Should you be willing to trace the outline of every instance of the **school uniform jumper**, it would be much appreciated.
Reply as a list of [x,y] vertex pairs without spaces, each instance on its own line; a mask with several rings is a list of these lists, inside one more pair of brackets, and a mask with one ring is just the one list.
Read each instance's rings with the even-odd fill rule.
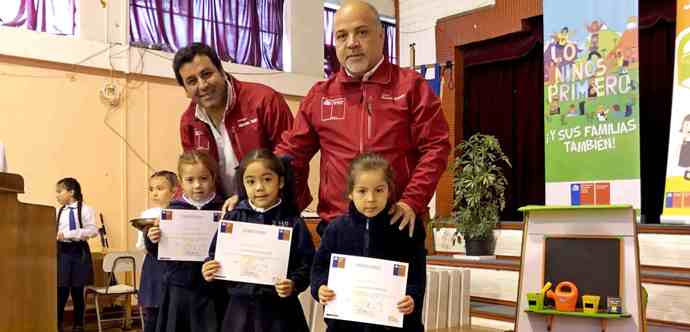
[[[224,287],[230,297],[223,321],[222,332],[308,332],[309,330],[298,295],[309,286],[310,271],[315,249],[310,234],[303,220],[297,216],[290,216],[286,215],[285,203],[280,203],[274,207],[262,212],[255,210],[246,199],[237,204],[234,210],[228,212],[224,219],[251,223],[293,227],[287,277],[294,282],[294,291],[289,297],[283,298],[279,297],[274,286],[260,285],[238,282],[214,281]],[[212,260],[215,256],[217,234],[215,235],[209,250],[209,255]]]
[[[221,316],[218,314],[223,312],[225,297],[218,297],[213,285],[204,280],[201,272],[202,262],[174,261],[159,261],[163,265],[162,282],[162,294],[157,322],[156,331],[163,332],[213,332],[218,331]],[[174,201],[169,205],[169,209],[204,210],[222,210],[223,201],[222,197],[217,196],[213,199],[199,208],[193,205],[183,197]],[[146,250],[153,256],[158,257],[158,244],[145,237]]]
[[72,295],[75,306],[75,326],[83,326],[84,299],[83,287],[93,283],[94,278],[90,248],[86,240],[96,235],[98,231],[95,222],[95,214],[92,208],[82,203],[76,202],[61,207],[56,211],[57,231],[63,233],[64,240],[57,241],[58,281],[58,324],[62,324],[65,304],[69,295],[70,288],[72,288]]
[[346,214],[335,219],[326,229],[319,248],[315,256],[311,276],[311,289],[312,295],[318,302],[318,290],[320,286],[327,285],[331,254],[342,254],[375,258],[398,261],[409,263],[409,273],[405,292],[414,299],[414,311],[410,314],[404,316],[403,328],[396,328],[377,325],[339,320],[325,319],[328,326],[327,332],[368,332],[391,331],[424,332],[421,316],[426,283],[426,267],[425,230],[420,219],[415,220],[415,229],[412,239],[406,230],[400,231],[397,224],[391,225],[387,207],[375,217],[369,218],[358,212],[352,202]]
[[[145,312],[144,318],[145,322],[144,332],[154,332],[157,324],[158,310],[161,301],[162,283],[162,277],[164,270],[164,264],[158,260],[156,256],[147,251],[145,257],[142,269],[141,276],[138,299],[144,308]],[[162,208],[152,208],[143,212],[140,216],[142,218],[159,218]],[[136,248],[146,250],[145,245],[145,236],[143,232],[139,230]]]

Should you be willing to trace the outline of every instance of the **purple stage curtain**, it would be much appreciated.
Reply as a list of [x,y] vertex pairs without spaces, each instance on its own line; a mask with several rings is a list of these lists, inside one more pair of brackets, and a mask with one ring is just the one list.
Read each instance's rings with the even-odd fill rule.
[[2,0],[0,6],[0,25],[11,27],[19,27],[41,32],[46,32],[58,35],[76,35],[76,17],[77,11],[76,4],[76,0]]
[[[340,68],[340,64],[337,58],[335,46],[334,32],[333,28],[336,9],[324,7],[324,71],[326,77],[338,72]],[[384,31],[384,56],[392,63],[397,64],[398,60],[396,56],[396,25],[385,21],[381,21]]]
[[283,19],[284,0],[130,0],[130,39],[131,43],[158,44],[172,52],[193,42],[202,42],[214,48],[222,60],[271,69],[283,70],[282,57]]

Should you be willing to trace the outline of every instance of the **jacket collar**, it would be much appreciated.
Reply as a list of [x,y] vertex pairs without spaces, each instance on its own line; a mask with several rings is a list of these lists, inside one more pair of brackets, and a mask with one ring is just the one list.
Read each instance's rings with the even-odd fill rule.
[[[393,65],[389,63],[384,55],[382,62],[378,66],[370,77],[364,82],[371,83],[380,84],[384,85],[390,83],[393,67]],[[353,78],[349,76],[346,70],[344,65],[342,65],[339,72],[337,74],[337,80],[346,84],[362,83],[362,80]]]
[[352,200],[349,204],[349,209],[348,211],[350,216],[355,223],[364,223],[368,220],[372,221],[372,224],[376,225],[380,224],[387,223],[389,219],[388,215],[388,211],[390,208],[390,204],[387,204],[385,208],[378,214],[372,218],[367,217],[357,210]]
[[235,206],[234,210],[251,214],[263,214],[264,216],[268,216],[267,220],[272,220],[274,223],[283,218],[282,207],[283,203],[282,201],[274,206],[264,211],[259,211],[254,208],[247,198],[241,201]]

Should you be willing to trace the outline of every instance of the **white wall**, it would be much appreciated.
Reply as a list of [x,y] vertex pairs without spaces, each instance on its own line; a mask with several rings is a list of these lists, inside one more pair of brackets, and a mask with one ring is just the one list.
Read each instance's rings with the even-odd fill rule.
[[[91,67],[121,71],[128,73],[134,72],[150,75],[171,78],[175,77],[170,66],[173,54],[169,53],[127,47],[128,33],[129,4],[127,0],[109,0],[105,9],[98,0],[79,1],[79,35],[75,37],[58,36],[14,28],[0,27],[0,38],[3,42],[0,48],[0,54],[12,56],[70,64],[80,64]],[[286,11],[290,18],[298,18],[288,22],[286,38],[294,42],[288,51],[286,66],[290,72],[277,72],[255,67],[233,64],[224,64],[225,68],[242,80],[265,83],[285,95],[304,96],[312,85],[323,78],[323,0],[287,0]]]
[[400,65],[404,67],[410,65],[410,56],[409,45],[415,42],[415,65],[436,63],[436,47],[435,28],[437,20],[445,17],[458,14],[487,6],[491,6],[495,4],[495,0],[400,0],[399,18],[400,34]]

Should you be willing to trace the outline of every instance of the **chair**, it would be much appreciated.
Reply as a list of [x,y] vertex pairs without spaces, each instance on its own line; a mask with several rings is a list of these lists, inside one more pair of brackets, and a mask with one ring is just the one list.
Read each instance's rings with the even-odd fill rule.
[[[101,319],[101,309],[99,303],[99,297],[106,296],[112,297],[123,296],[128,296],[128,300],[127,304],[129,307],[129,296],[138,296],[138,291],[135,285],[138,267],[136,257],[141,257],[137,253],[129,252],[109,252],[104,256],[102,267],[104,272],[108,273],[108,279],[105,286],[88,286],[85,291],[87,297],[89,293],[94,293],[99,332],[102,332],[102,322],[107,321],[122,321],[124,325],[129,319],[129,310],[126,310],[122,318]],[[114,282],[114,273],[132,272],[132,285],[116,282]],[[143,316],[143,308],[139,302],[139,317],[143,328],[144,325]]]

